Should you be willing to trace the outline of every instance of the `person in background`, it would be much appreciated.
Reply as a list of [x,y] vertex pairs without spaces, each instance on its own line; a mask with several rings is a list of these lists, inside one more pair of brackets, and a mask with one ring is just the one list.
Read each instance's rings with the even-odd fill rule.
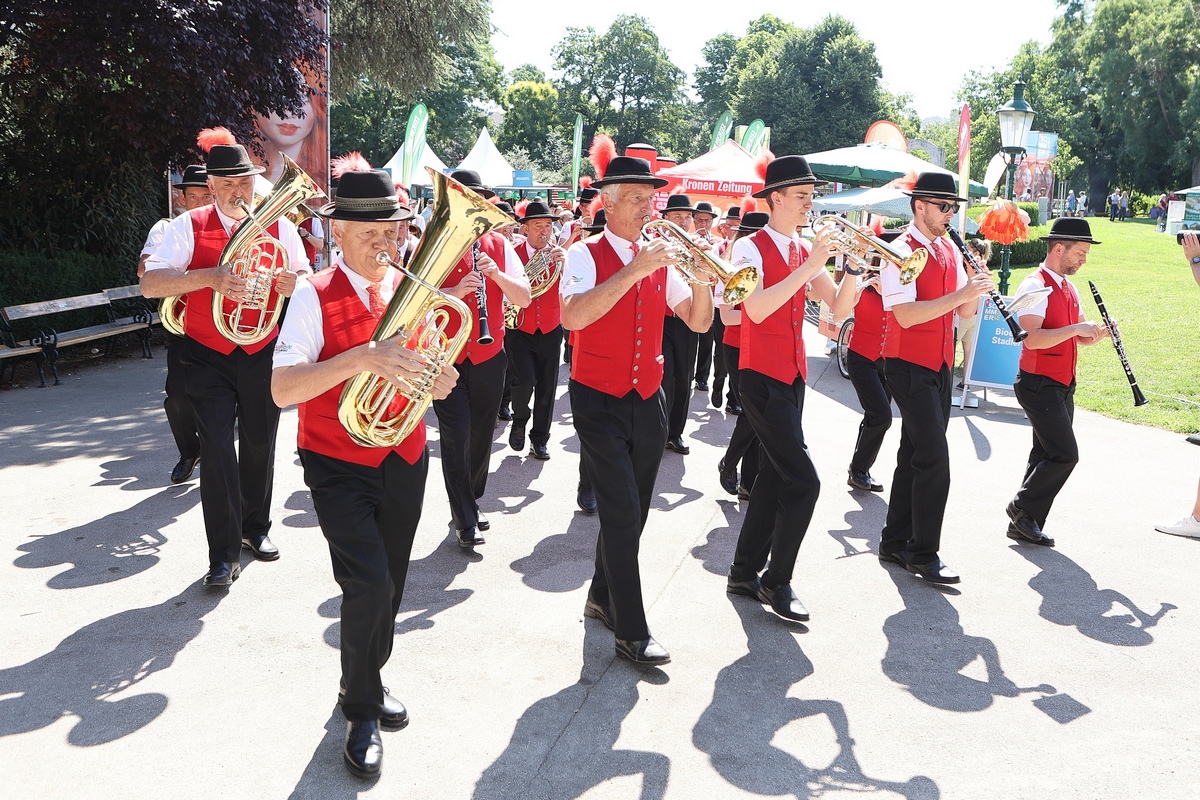
[[[977,319],[973,316],[965,318],[959,318],[956,330],[956,340],[962,351],[963,359],[963,380],[958,382],[956,389],[961,390],[964,386],[968,372],[971,355],[971,341]],[[982,264],[987,264],[992,252],[991,242],[983,239],[968,239],[966,245]]]

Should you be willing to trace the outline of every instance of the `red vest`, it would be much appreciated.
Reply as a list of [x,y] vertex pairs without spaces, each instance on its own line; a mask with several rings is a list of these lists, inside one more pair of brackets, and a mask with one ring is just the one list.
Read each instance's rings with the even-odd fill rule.
[[[645,400],[659,391],[663,376],[662,338],[664,311],[666,307],[665,270],[658,270],[640,281],[622,296],[607,313],[591,325],[578,330],[571,361],[571,378],[586,386],[616,397],[623,397],[633,389]],[[604,236],[587,244],[595,263],[597,287],[625,266]]]
[[[214,268],[219,264],[220,256],[229,239],[213,204],[190,211],[194,241],[193,255],[187,270]],[[185,294],[185,315],[184,328],[187,336],[212,349],[228,356],[238,346],[219,333],[213,320],[212,311],[213,289],[203,288]],[[278,325],[275,330],[261,341],[242,348],[249,354],[257,353],[272,343],[278,334]],[[245,321],[252,323],[260,312],[248,309],[242,316]],[[267,230],[274,237],[279,237],[278,222],[269,226]],[[273,306],[278,296],[273,288],[268,297],[268,308]],[[227,311],[237,306],[233,301],[225,298],[223,306]]]
[[[426,441],[425,425],[423,421],[396,447],[364,447],[351,439],[338,418],[338,403],[344,382],[315,397],[299,404],[298,447],[347,462],[373,467],[379,466],[390,452],[395,452],[409,464],[415,464],[425,449]],[[356,294],[349,279],[339,267],[318,273],[310,280],[320,299],[324,344],[317,362],[323,362],[370,339],[378,323]]]
[[[952,309],[941,316],[906,329],[895,321],[893,312],[887,312],[882,357],[897,358],[938,372],[944,363],[953,369],[955,357],[954,313]],[[940,298],[957,290],[958,282],[957,265],[952,261],[948,266],[938,262],[936,249],[925,248],[931,251],[924,268],[916,280],[917,302]],[[923,247],[909,232],[904,240],[913,250]]]
[[[556,278],[552,286],[537,298],[533,299],[530,306],[522,310],[518,329],[529,334],[554,331],[561,323],[561,302]],[[522,242],[515,249],[523,264],[527,264],[533,253],[529,248],[527,242]]]
[[848,349],[874,362],[881,357],[884,339],[886,314],[883,308],[882,297],[875,289],[867,288],[862,291],[855,306],[854,315],[854,322],[848,345]]
[[[806,380],[807,365],[803,336],[805,294],[802,289],[761,322],[755,323],[743,310],[739,368],[752,370],[792,385],[797,375]],[[762,259],[761,288],[766,289],[785,279],[792,272],[767,230],[760,230],[753,236],[753,243],[758,249]],[[802,263],[808,256],[808,248],[801,242],[800,257]]]
[[[471,311],[473,324],[470,339],[455,363],[469,362],[476,364],[482,363],[498,354],[502,350],[505,330],[503,308],[503,291],[495,281],[484,278],[489,330],[495,341],[488,345],[481,345],[478,341],[480,331],[477,292],[472,292],[462,299]],[[489,232],[478,241],[480,252],[489,255],[503,272],[505,266],[504,237],[498,233]],[[460,282],[473,268],[473,252],[469,250],[441,284],[451,288]],[[445,332],[449,339],[456,335],[460,326],[456,315],[452,315]]]
[[[1052,347],[1041,349],[1032,349],[1022,345],[1019,368],[1026,372],[1041,375],[1068,386],[1075,380],[1078,344],[1074,336]],[[1077,324],[1080,320],[1080,307],[1078,295],[1074,287],[1064,278],[1061,286],[1042,269],[1037,273],[1045,285],[1053,289],[1047,300],[1047,307],[1043,325],[1044,329],[1055,329]]]
[[[741,323],[732,325],[728,324],[724,325],[722,342],[726,345],[741,349]],[[741,310],[740,305],[737,309]]]

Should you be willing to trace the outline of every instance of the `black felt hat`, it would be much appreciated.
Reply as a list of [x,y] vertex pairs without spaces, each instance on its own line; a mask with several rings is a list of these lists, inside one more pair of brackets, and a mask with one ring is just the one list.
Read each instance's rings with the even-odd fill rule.
[[1049,234],[1041,239],[1051,243],[1057,241],[1086,242],[1092,244],[1101,244],[1101,242],[1092,238],[1090,226],[1085,218],[1061,217],[1053,222]]
[[599,191],[593,186],[589,186],[582,189],[579,194],[577,199],[580,204],[588,203],[595,199],[599,194]]
[[808,185],[819,186],[828,183],[816,178],[804,157],[796,155],[778,157],[767,164],[763,190],[753,193],[754,198],[766,198],[770,193],[795,185]]
[[652,172],[650,162],[645,159],[626,156],[617,156],[612,159],[608,165],[604,177],[594,182],[592,186],[598,189],[608,185],[629,183],[650,185],[656,188],[662,188],[670,182],[665,179],[655,177]]
[[583,227],[583,230],[592,233],[597,233],[603,231],[606,225],[606,211],[603,209],[599,209],[594,216],[592,224]]
[[730,221],[736,221],[740,219],[741,211],[740,206],[735,205],[728,208],[725,213],[725,220]]
[[741,220],[739,225],[735,230],[739,233],[753,233],[765,227],[769,220],[770,214],[763,212],[748,212]]
[[936,172],[924,172],[919,175],[912,189],[904,193],[917,199],[930,198],[966,202],[967,198],[958,196],[958,192],[954,176],[948,173]]
[[494,197],[496,193],[488,187],[482,185],[480,176],[475,170],[456,170],[450,173],[449,177],[486,198]]
[[706,214],[715,218],[719,213],[712,204],[706,201],[702,201],[695,204],[694,213],[699,214]]
[[317,213],[326,218],[333,220],[358,221],[400,221],[414,218],[413,210],[399,202],[394,183],[389,173],[383,170],[349,171],[342,174],[339,180],[334,201],[322,207]]
[[696,209],[692,205],[689,197],[686,194],[678,193],[669,196],[666,205],[662,211],[663,215],[670,212],[683,211],[695,213]]
[[239,144],[218,144],[212,146],[208,153],[206,168],[208,176],[221,177],[245,177],[260,174],[265,171],[265,166],[257,166],[252,163],[245,147]]
[[185,169],[179,182],[172,184],[173,188],[183,190],[189,187],[202,187],[207,188],[207,172],[204,165],[189,165]]
[[525,209],[523,216],[517,217],[518,221],[522,223],[539,219],[545,219],[552,220],[557,219],[557,216],[551,212],[547,204],[539,200],[534,200],[529,202]]

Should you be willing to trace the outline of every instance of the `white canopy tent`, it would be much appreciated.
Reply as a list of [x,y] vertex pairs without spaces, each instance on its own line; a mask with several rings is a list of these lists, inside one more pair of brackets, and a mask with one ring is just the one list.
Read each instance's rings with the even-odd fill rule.
[[[418,165],[418,170],[414,177],[416,184],[423,184],[427,182],[428,178],[421,168],[428,167],[442,174],[450,170],[426,143]],[[382,167],[391,173],[394,179],[399,179],[403,166],[403,159],[404,143],[401,143],[394,156]]]
[[513,185],[513,168],[500,152],[496,146],[486,126],[481,131],[480,135],[469,153],[456,169],[474,171],[478,173],[483,185],[491,187],[508,187]]

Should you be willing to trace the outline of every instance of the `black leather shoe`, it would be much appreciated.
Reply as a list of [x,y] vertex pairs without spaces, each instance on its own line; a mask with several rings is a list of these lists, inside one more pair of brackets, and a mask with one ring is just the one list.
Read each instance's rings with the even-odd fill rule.
[[678,453],[682,455],[686,455],[690,453],[690,449],[683,441],[682,437],[677,437],[673,439],[669,439],[666,443],[666,448]]
[[761,586],[758,576],[746,581],[739,581],[730,576],[727,580],[727,593],[745,596],[758,599]]
[[1008,538],[1028,541],[1035,544],[1054,547],[1054,539],[1044,534],[1035,520],[1024,510],[1017,507],[1011,502],[1006,508],[1006,512],[1011,521],[1007,533]]
[[345,765],[351,773],[361,778],[375,778],[381,770],[383,751],[378,722],[371,720],[352,720],[347,722],[347,730],[343,753]]
[[760,586],[757,596],[759,600],[770,607],[773,612],[782,618],[797,621],[808,621],[810,616],[807,610],[796,596],[789,584],[783,584],[775,587]]
[[191,477],[200,459],[198,455],[195,457],[181,457],[173,469],[171,474],[170,479],[173,484],[179,484],[188,481]]
[[204,578],[204,584],[207,586],[229,586],[239,577],[241,569],[240,564],[225,562],[216,562],[211,564],[207,573]]
[[916,564],[906,561],[905,568],[932,583],[943,584],[956,584],[960,582],[960,576],[947,568],[945,564],[939,558],[926,564]]
[[280,556],[279,550],[271,541],[268,535],[264,534],[242,538],[242,548],[251,551],[256,559],[262,561],[272,561],[277,560]]
[[469,549],[486,543],[485,539],[478,531],[477,526],[473,526],[464,530],[460,530],[456,531],[458,543],[463,549]]
[[615,630],[614,625],[611,619],[610,610],[594,602],[589,596],[585,601],[584,614],[585,617],[598,620],[603,623],[605,627],[611,631]]
[[860,471],[850,468],[849,471],[848,483],[851,487],[865,491],[882,492],[884,489],[883,485],[879,483],[867,472]]
[[751,497],[751,490],[740,484],[737,487],[737,496],[739,501],[748,502]]
[[708,393],[709,389],[709,385],[705,382],[697,382],[695,385],[695,390]]
[[499,408],[497,415],[499,420],[507,421],[511,421],[513,417],[512,412],[510,407],[503,405]]
[[644,640],[631,640],[615,639],[616,654],[638,664],[655,666],[669,663],[671,659],[669,654],[664,647],[651,637]]
[[720,485],[725,490],[727,494],[736,495],[738,491],[738,479],[736,469],[731,470],[727,468],[726,462],[723,457],[718,463]]
[[477,520],[476,527],[481,531],[486,531],[490,530],[490,521],[485,517],[483,513],[477,510]]
[[743,412],[741,405],[727,404],[725,410],[726,414],[737,415],[741,415]]
[[537,460],[545,461],[550,459],[550,455],[546,445],[533,443],[530,447],[529,456]]
[[907,567],[907,562],[904,551],[894,552],[895,553],[879,552],[878,559],[881,564],[894,564],[903,567]]
[[[409,722],[409,715],[403,703],[391,695],[388,688],[384,686],[384,695],[379,722],[379,727],[388,731],[397,731],[406,727]],[[338,705],[345,705],[345,698],[344,687],[338,693]]]
[[526,439],[525,430],[515,424],[510,431],[508,439],[509,446],[515,451],[520,452],[525,448]]
[[581,511],[588,515],[594,515],[597,511],[597,503],[593,489],[577,488],[577,504]]

